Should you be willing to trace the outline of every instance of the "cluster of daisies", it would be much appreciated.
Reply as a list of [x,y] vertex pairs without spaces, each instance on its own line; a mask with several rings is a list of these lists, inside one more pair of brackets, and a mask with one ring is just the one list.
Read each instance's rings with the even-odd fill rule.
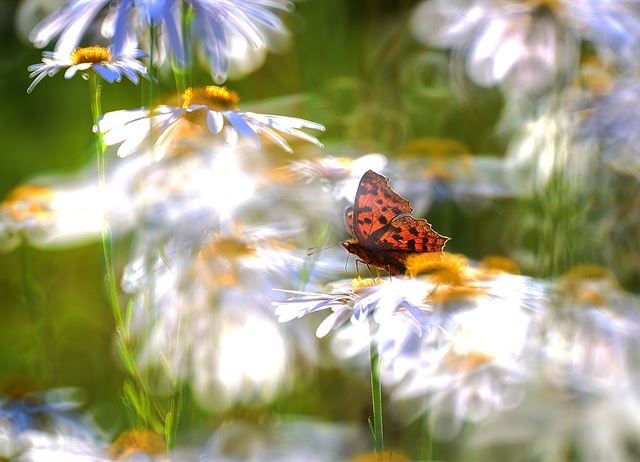
[[[66,0],[30,33],[34,45],[44,47],[58,37],[54,51],[44,53],[42,63],[31,66],[29,93],[46,78],[60,73],[114,83],[125,79],[156,85],[160,69],[175,73],[177,82],[196,56],[203,57],[213,84],[184,88],[179,101],[101,114],[91,129],[109,153],[103,183],[94,167],[73,175],[41,177],[13,190],[0,205],[0,250],[12,250],[25,241],[44,249],[98,240],[107,220],[111,237],[130,236],[131,249],[118,284],[127,301],[127,338],[136,348],[132,362],[149,379],[144,385],[160,396],[172,396],[177,386],[188,384],[198,407],[211,413],[273,401],[300,379],[297,366],[316,367],[322,358],[317,339],[329,337],[332,354],[357,371],[374,343],[381,358],[381,378],[396,419],[406,423],[423,418],[430,434],[447,441],[464,436],[462,450],[478,455],[501,446],[518,448],[530,459],[561,460],[574,451],[585,460],[632,460],[639,444],[640,298],[622,288],[613,275],[599,266],[578,266],[553,280],[522,275],[512,259],[491,256],[476,262],[452,252],[409,256],[405,276],[344,279],[346,254],[336,246],[310,255],[305,248],[344,239],[343,209],[353,201],[360,177],[369,169],[391,176],[419,214],[444,201],[474,211],[500,200],[536,200],[561,177],[579,198],[598,190],[601,178],[593,173],[604,163],[612,181],[619,175],[637,192],[640,175],[638,48],[640,41],[640,11],[634,2],[430,0],[417,4],[410,21],[414,37],[426,45],[449,50],[454,75],[480,86],[500,86],[506,99],[501,129],[514,132],[505,157],[477,156],[458,140],[426,138],[404,148],[405,157],[393,161],[378,153],[345,157],[319,154],[322,143],[312,134],[325,127],[301,118],[242,110],[238,94],[221,85],[231,76],[249,72],[261,64],[265,51],[283,46],[288,34],[281,17],[294,6],[287,0],[169,0],[145,1]],[[112,439],[80,414],[80,402],[69,390],[45,392],[5,390],[0,401],[0,457],[23,461],[78,460],[136,460],[142,453],[150,460],[346,460],[368,446],[361,428],[304,421],[283,422],[262,430],[228,421],[201,446],[167,448],[167,436],[135,429]],[[628,236],[630,231],[609,218],[597,223],[599,232]],[[79,47],[97,24],[99,45]],[[613,241],[602,248],[615,261],[620,250]],[[580,54],[585,42],[594,49],[591,62]],[[533,268],[527,253],[510,255]],[[640,252],[637,241],[623,247],[627,253]],[[603,431],[601,417],[616,424]],[[626,220],[632,231],[640,228],[637,220]]]

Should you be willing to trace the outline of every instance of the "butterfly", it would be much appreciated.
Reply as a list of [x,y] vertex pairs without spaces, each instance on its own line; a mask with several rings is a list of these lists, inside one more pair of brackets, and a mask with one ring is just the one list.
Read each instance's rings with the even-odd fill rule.
[[346,226],[354,237],[341,244],[348,252],[355,255],[363,262],[385,270],[391,275],[405,274],[406,269],[405,263],[408,256],[415,253],[438,252],[442,250],[449,238],[438,234],[425,219],[417,219],[410,215],[413,209],[409,202],[390,188],[387,178],[370,170],[361,177],[355,197],[354,206],[346,209],[345,216]]

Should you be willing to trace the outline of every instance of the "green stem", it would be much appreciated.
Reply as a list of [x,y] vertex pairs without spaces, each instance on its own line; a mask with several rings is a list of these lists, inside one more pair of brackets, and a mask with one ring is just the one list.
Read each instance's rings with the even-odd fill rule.
[[191,40],[191,27],[194,15],[192,6],[186,2],[182,2],[183,11],[182,18],[182,35],[184,46],[185,69],[186,73],[186,82],[187,86],[192,86],[193,54],[193,46]]
[[[121,336],[125,333],[123,316],[118,294],[117,282],[114,269],[112,252],[113,246],[107,211],[103,209],[101,234],[107,281],[109,286],[110,295],[110,299],[118,335]],[[106,174],[105,157],[106,147],[103,141],[101,132],[95,130],[95,139],[99,181],[100,195],[103,200],[106,196]],[[94,125],[97,125],[99,119],[102,114],[101,99],[101,94],[102,86],[100,77],[96,72],[91,72],[89,78],[91,98],[91,108]],[[104,202],[100,205],[105,206]]]
[[[145,401],[153,406],[156,413],[162,414],[161,410],[152,402],[145,381],[136,364],[128,329],[124,317],[118,293],[118,287],[113,260],[113,243],[106,209],[103,210],[101,234],[107,282],[109,287],[110,300],[117,334],[119,342],[119,353],[124,365],[135,381],[140,394],[145,396]],[[90,102],[94,126],[97,125],[99,119],[102,114],[101,99],[101,93],[102,87],[100,77],[97,73],[91,72],[89,77],[90,91]],[[101,198],[106,198],[106,173],[105,158],[106,146],[103,141],[102,134],[96,130],[95,138],[100,194]],[[152,417],[148,412],[141,416],[147,423]],[[101,205],[104,206],[104,200]]]
[[377,345],[374,339],[372,338],[369,345],[371,376],[372,395],[373,413],[373,421],[372,430],[374,441],[374,447],[376,452],[380,452],[384,450],[383,431],[382,408],[382,398],[380,376],[380,357],[379,357]]

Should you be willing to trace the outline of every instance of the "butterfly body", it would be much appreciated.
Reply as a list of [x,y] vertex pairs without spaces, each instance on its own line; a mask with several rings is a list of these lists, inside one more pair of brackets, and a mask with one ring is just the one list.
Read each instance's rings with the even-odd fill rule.
[[434,231],[426,220],[413,218],[410,214],[413,210],[409,202],[390,188],[387,178],[369,170],[361,178],[356,194],[354,205],[346,210],[345,219],[348,228],[354,238],[343,242],[342,246],[365,263],[381,268],[392,275],[403,274],[406,269],[405,263],[408,256],[415,253],[440,252],[449,238],[441,235]]
[[361,260],[366,263],[382,269],[393,275],[405,274],[405,262],[409,253],[403,251],[383,250],[367,247],[363,245],[356,239],[351,239],[342,243],[342,246],[350,253],[357,256]]

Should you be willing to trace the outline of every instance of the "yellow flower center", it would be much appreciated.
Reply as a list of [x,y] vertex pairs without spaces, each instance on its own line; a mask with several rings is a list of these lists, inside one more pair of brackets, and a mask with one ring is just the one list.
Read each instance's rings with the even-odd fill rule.
[[413,254],[407,258],[406,265],[408,274],[413,277],[422,276],[430,283],[436,286],[427,298],[431,301],[444,302],[453,299],[475,297],[483,294],[484,290],[478,287],[476,283],[478,272],[469,267],[467,258],[461,255],[445,253],[438,253]]
[[472,155],[471,150],[463,143],[455,139],[427,137],[422,137],[413,140],[406,144],[399,154],[407,154],[411,155],[416,154],[420,154],[428,156],[429,158],[448,159],[454,158],[461,155]]
[[480,261],[480,265],[488,270],[489,273],[505,273],[517,275],[521,274],[518,264],[512,260],[508,258],[500,256],[486,256]]
[[39,218],[46,217],[50,212],[49,207],[54,194],[52,189],[46,186],[28,185],[24,185],[16,188],[10,192],[5,201],[0,204],[0,210],[5,210],[14,220],[21,221],[33,217]]
[[464,275],[464,269],[467,265],[467,261],[464,256],[447,253],[434,252],[434,253],[413,254],[408,256],[406,263],[407,272],[412,276],[425,275],[433,282],[441,284],[460,285],[463,283]]
[[557,289],[557,294],[564,300],[568,301],[570,306],[586,304],[588,305],[603,306],[606,304],[607,294],[620,289],[620,285],[617,279],[607,269],[597,265],[586,264],[575,266],[562,276]]
[[564,274],[563,278],[570,280],[593,279],[611,279],[615,280],[615,277],[611,274],[609,270],[601,266],[592,264],[576,265]]
[[239,238],[231,236],[219,236],[221,237],[216,237],[204,248],[200,252],[199,256],[203,258],[214,257],[221,257],[229,260],[233,260],[253,255],[255,254],[255,249]]
[[443,358],[443,363],[449,368],[456,371],[465,371],[470,370],[492,361],[496,358],[487,353],[479,351],[470,351],[466,353],[460,353],[450,350]]
[[383,450],[385,451],[372,452],[360,454],[351,459],[350,458],[350,462],[410,462],[410,458],[401,452],[397,450]]
[[550,10],[557,10],[560,8],[562,0],[520,0],[524,3],[529,5],[535,8],[536,7],[547,8]]
[[71,56],[71,60],[74,65],[86,63],[92,63],[111,62],[111,51],[103,47],[97,46],[93,46],[91,47],[77,48],[72,52]]
[[208,245],[199,251],[195,268],[196,272],[195,277],[201,278],[205,284],[216,287],[220,286],[231,287],[237,285],[239,281],[239,267],[241,260],[252,257],[256,254],[256,249],[250,244],[235,236],[222,235],[220,236],[215,236]]
[[130,456],[137,453],[141,453],[151,455],[156,455],[166,453],[166,448],[163,437],[154,432],[143,429],[124,431],[111,445],[109,452],[116,460],[125,460]]
[[374,287],[381,284],[382,280],[379,278],[364,278],[357,277],[359,278],[354,278],[351,282],[354,292],[358,292],[358,291]]
[[234,110],[238,108],[239,97],[237,93],[229,90],[225,87],[213,86],[206,86],[198,88],[188,88],[183,95],[183,107],[185,108],[191,105],[205,105],[214,110]]

